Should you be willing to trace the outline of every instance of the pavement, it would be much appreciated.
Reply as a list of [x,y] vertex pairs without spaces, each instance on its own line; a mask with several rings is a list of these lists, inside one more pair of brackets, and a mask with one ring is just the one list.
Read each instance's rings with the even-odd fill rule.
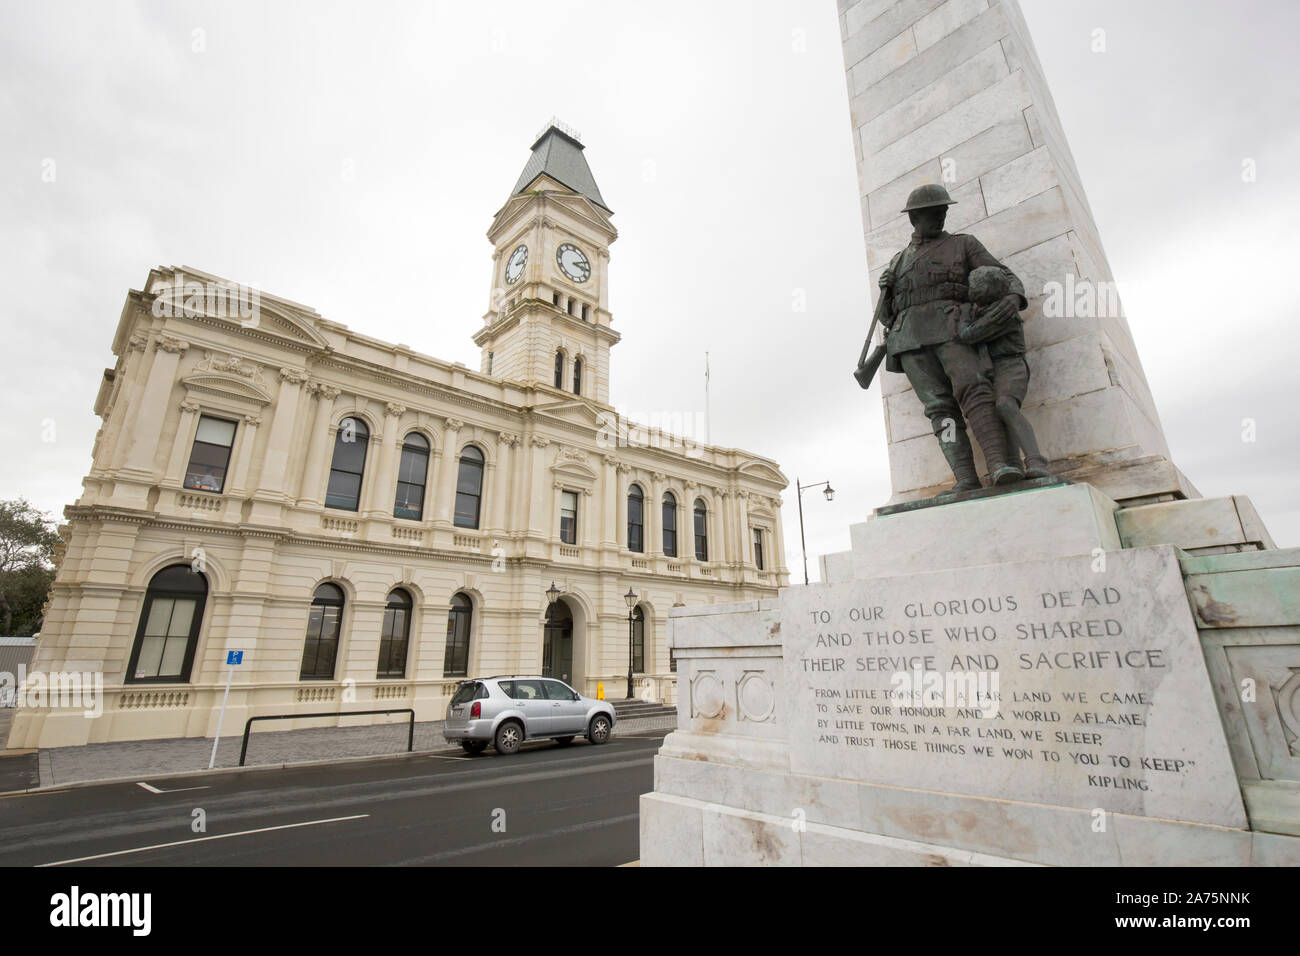
[[[207,770],[214,739],[197,737],[107,743],[0,754],[0,793],[88,782]],[[405,721],[360,726],[316,728],[287,731],[261,730],[251,734],[245,766],[286,766],[406,753],[409,724]],[[414,753],[462,752],[457,748],[450,748],[442,736],[442,720],[415,723]],[[620,720],[613,729],[615,737],[676,729],[676,716]],[[215,768],[238,768],[242,734],[221,738],[215,762]]]

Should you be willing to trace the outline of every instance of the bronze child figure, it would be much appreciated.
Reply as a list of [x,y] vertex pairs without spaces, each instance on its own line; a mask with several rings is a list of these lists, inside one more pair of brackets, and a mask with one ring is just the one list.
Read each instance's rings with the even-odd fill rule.
[[963,304],[958,330],[959,341],[978,348],[988,359],[993,386],[995,407],[1007,430],[1007,460],[1014,464],[1018,463],[1022,449],[1025,456],[1025,478],[1052,477],[1047,462],[1039,449],[1032,427],[1020,409],[1027,392],[1030,374],[1025,355],[1027,351],[1021,318],[1017,312],[1011,312],[1009,317],[992,313],[989,308],[1007,297],[1010,287],[1007,275],[1002,268],[985,266],[972,270],[968,277],[968,303]]

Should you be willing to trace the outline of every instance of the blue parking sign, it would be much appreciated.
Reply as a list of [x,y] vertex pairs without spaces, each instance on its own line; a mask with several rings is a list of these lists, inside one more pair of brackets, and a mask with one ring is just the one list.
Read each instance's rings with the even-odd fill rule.
[[240,665],[242,664],[243,651],[228,651],[227,658],[227,664],[231,666]]

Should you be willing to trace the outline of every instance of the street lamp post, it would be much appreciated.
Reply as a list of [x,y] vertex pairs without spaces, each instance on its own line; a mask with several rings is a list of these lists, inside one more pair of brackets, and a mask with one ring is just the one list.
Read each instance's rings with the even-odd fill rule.
[[627,689],[626,696],[628,700],[633,699],[634,628],[634,610],[638,601],[638,596],[629,586],[629,590],[624,597],[628,608],[629,638],[629,655],[627,679]]
[[[549,589],[544,593],[548,601],[548,606],[544,628],[544,637],[543,670],[547,670],[546,663],[546,645],[550,638],[550,633],[553,607],[560,596],[562,592],[558,589],[553,581]],[[550,652],[554,653],[553,647]]]
[[800,484],[798,478],[796,479],[799,507],[801,547],[803,555],[803,564],[805,585],[809,584],[802,503],[802,495],[803,491],[818,487],[825,486],[823,493],[828,502],[833,500],[835,492],[828,481],[812,484],[805,486]]

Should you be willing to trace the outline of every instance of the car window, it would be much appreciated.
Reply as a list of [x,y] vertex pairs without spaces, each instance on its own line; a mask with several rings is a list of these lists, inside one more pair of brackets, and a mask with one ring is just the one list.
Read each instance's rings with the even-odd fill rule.
[[504,680],[498,682],[498,686],[506,697],[513,698],[515,697],[515,682]]
[[543,682],[536,680],[518,680],[513,682],[514,686],[514,692],[510,696],[517,700],[540,699],[544,699],[544,692],[541,686]]
[[458,705],[466,703],[476,698],[477,693],[482,689],[482,685],[476,681],[462,683],[457,690],[451,701],[451,705]]
[[571,688],[559,681],[553,680],[548,680],[543,682],[548,699],[553,700],[564,700],[568,701],[573,699],[574,692]]

